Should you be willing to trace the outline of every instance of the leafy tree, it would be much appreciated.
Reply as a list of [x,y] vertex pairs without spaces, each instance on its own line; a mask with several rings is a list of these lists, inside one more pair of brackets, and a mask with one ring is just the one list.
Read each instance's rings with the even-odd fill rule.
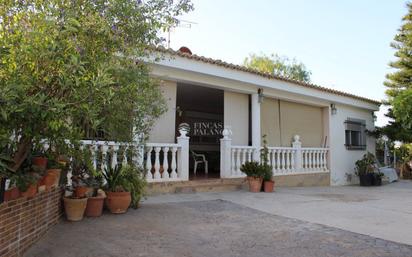
[[402,19],[403,23],[400,28],[391,45],[396,50],[395,54],[396,60],[389,64],[394,70],[396,70],[386,75],[387,80],[383,83],[387,87],[386,94],[387,94],[389,103],[392,107],[395,120],[398,125],[410,130],[412,129],[412,4],[407,2],[408,13]]
[[268,73],[293,79],[305,82],[310,82],[310,78],[311,72],[307,70],[307,69],[303,63],[298,62],[294,59],[290,59],[286,57],[282,57],[276,54],[271,54],[270,56],[263,54],[259,55],[255,54],[251,54],[244,59],[244,66],[254,69],[258,71]]
[[153,122],[166,108],[157,82],[150,78],[147,66],[139,60],[148,55],[147,46],[160,44],[164,41],[157,34],[161,28],[169,26],[176,22],[175,17],[193,8],[189,0],[170,1],[166,0],[151,0],[145,1],[127,0],[7,0],[0,4],[0,146],[14,161],[12,169],[17,170],[35,145],[42,139],[47,139],[55,146],[62,146],[65,139],[76,141],[86,136],[85,127],[95,131],[102,130],[108,138],[130,141],[134,135],[148,132]]
[[397,141],[401,141],[407,143],[408,143],[412,142],[412,128],[408,128],[404,126],[401,122],[395,119],[393,112],[394,111],[390,108],[385,116],[386,116],[392,119],[386,126],[376,128],[376,130],[370,133],[377,138],[381,137],[382,135],[386,135],[392,142]]

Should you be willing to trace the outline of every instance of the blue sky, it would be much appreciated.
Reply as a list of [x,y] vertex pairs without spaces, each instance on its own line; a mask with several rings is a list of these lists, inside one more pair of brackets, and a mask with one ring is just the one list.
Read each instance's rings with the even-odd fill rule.
[[[386,75],[389,71],[388,62],[394,59],[393,51],[389,45],[401,23],[401,18],[406,13],[405,0],[288,0],[236,0],[192,0],[195,7],[194,11],[179,18],[197,23],[188,28],[175,28],[171,35],[171,48],[177,49],[181,46],[187,46],[196,54],[240,64],[249,53],[275,53],[296,59],[304,63],[312,73],[312,82],[324,86],[337,89],[378,100],[385,99],[383,82]],[[378,114],[378,125],[385,124],[382,112]]]

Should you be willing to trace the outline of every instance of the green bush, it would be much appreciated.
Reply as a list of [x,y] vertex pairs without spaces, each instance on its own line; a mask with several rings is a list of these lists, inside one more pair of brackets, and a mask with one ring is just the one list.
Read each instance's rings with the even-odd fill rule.
[[369,152],[365,154],[362,159],[358,160],[355,164],[356,168],[355,168],[357,176],[370,173],[374,173],[375,169],[376,158],[375,157],[372,153]]
[[249,177],[263,177],[263,170],[258,162],[254,161],[250,161],[252,162],[245,162],[239,169]]
[[147,183],[144,175],[144,171],[142,168],[130,165],[116,165],[114,168],[108,167],[102,174],[106,181],[106,190],[113,192],[130,192],[132,198],[131,207],[137,208],[140,201],[143,196],[144,198]]

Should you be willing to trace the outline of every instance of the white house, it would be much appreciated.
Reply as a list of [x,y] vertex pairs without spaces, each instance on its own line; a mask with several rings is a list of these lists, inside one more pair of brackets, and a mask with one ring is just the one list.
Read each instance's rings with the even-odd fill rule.
[[[319,86],[259,72],[240,66],[191,54],[186,47],[179,51],[157,49],[152,53],[154,57],[161,53],[163,57],[146,60],[151,69],[151,76],[158,79],[161,84],[161,89],[167,103],[168,109],[157,121],[144,148],[140,147],[140,155],[132,160],[145,166],[148,172],[147,179],[157,191],[174,192],[176,186],[195,184],[201,179],[207,178],[206,183],[240,182],[245,175],[239,170],[243,162],[254,160],[259,161],[263,134],[266,139],[269,150],[268,158],[272,167],[273,175],[277,185],[292,186],[340,185],[355,183],[354,168],[355,161],[361,158],[367,151],[375,153],[375,139],[366,132],[374,129],[374,111],[378,111],[380,103],[374,100]],[[118,163],[132,161],[125,155],[127,147],[136,147],[117,142],[99,141],[85,141],[92,151],[94,166],[98,165],[98,158],[109,159],[112,166]]]
[[[196,175],[194,173],[194,154],[203,154],[208,163],[208,178],[232,178],[245,176],[238,169],[243,162],[254,159],[259,160],[259,150],[262,145],[262,136],[265,135],[270,152],[269,156],[273,169],[275,180],[282,181],[286,184],[301,185],[310,184],[317,185],[341,185],[353,183],[354,163],[368,151],[375,153],[375,139],[365,132],[374,129],[374,111],[378,111],[380,103],[374,100],[319,86],[259,72],[240,66],[191,54],[187,48],[180,51],[157,49],[164,57],[150,63],[152,77],[160,79],[162,90],[168,106],[168,111],[156,122],[147,145],[145,166],[151,171],[148,177],[149,181],[191,180],[205,176],[204,163],[198,163]],[[186,137],[179,134],[179,126],[183,123],[191,127]],[[197,156],[198,161],[204,158]],[[152,158],[146,157],[148,152]]]

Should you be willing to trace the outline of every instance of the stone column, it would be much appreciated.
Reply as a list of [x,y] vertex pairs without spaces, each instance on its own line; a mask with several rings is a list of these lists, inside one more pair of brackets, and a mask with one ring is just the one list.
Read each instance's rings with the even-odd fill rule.
[[190,139],[187,135],[187,131],[183,128],[179,130],[180,136],[177,138],[177,142],[180,147],[180,151],[178,154],[178,177],[183,179],[181,180],[189,180],[189,139]]
[[226,178],[230,177],[231,173],[231,165],[232,167],[231,160],[231,148],[232,140],[230,136],[231,132],[229,128],[224,128],[223,133],[222,131],[223,138],[220,139],[220,177],[222,178]]
[[255,149],[253,155],[253,159],[256,161],[260,161],[260,157],[261,137],[261,114],[260,107],[259,96],[256,92],[256,94],[252,94],[251,99],[251,112],[252,120],[251,118],[252,124],[252,145]]

